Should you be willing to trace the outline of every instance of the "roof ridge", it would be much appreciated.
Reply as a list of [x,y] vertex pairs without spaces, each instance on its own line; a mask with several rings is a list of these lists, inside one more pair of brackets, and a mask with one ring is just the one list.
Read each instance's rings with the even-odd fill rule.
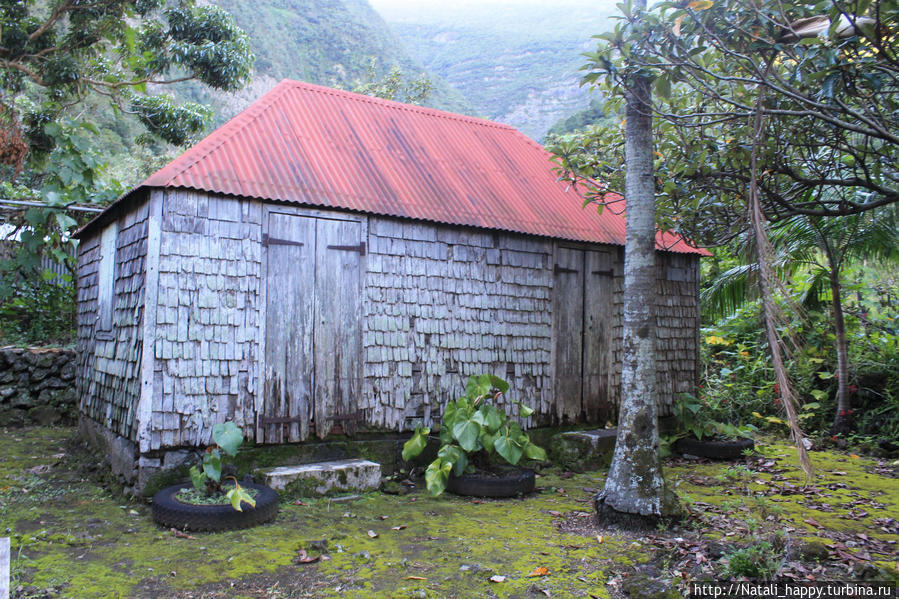
[[314,92],[343,97],[351,100],[370,103],[416,113],[475,124],[483,126],[520,132],[509,124],[493,121],[488,119],[455,113],[435,108],[416,105],[340,89],[316,84],[304,81],[285,78],[277,85],[290,84],[297,87],[303,87]]

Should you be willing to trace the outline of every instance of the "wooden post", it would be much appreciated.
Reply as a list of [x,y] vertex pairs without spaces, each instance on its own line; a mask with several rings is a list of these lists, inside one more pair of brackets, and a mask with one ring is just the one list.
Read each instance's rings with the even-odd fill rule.
[[2,537],[0,540],[0,599],[9,599],[10,595],[10,591],[9,587],[10,583],[10,537]]

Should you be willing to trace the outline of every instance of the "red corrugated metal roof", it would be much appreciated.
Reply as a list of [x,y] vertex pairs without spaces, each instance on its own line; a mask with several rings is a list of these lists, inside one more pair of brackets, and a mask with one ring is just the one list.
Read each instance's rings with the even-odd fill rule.
[[[508,125],[285,79],[251,106],[149,178],[141,186],[185,188],[376,214],[508,231],[573,240],[624,245],[624,219],[608,211],[584,210],[578,193],[556,178],[547,150]],[[659,235],[660,246],[676,252],[704,253],[669,235]]]

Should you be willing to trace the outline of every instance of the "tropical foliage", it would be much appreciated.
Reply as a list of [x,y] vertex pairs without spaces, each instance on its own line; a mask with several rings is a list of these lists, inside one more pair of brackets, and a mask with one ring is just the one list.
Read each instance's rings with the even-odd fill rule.
[[223,488],[223,472],[226,458],[236,456],[239,449],[243,442],[243,434],[240,428],[231,421],[215,424],[212,430],[214,445],[207,448],[200,466],[191,466],[189,471],[192,484],[197,492],[202,493],[207,497],[214,497],[222,494],[230,501],[233,508],[238,511],[242,511],[242,502],[255,508],[255,499],[237,481],[233,476],[225,477],[232,479],[232,483],[226,492]]
[[[495,376],[486,374],[469,378],[464,395],[446,405],[439,432],[441,444],[436,457],[426,469],[425,478],[428,490],[433,495],[441,495],[451,474],[458,476],[480,469],[489,469],[493,460],[498,457],[509,464],[516,465],[524,458],[531,460],[546,460],[546,453],[542,448],[532,443],[518,422],[511,420],[497,403],[509,387],[507,382]],[[403,447],[402,458],[408,461],[420,455],[426,447],[430,428],[419,426]],[[532,414],[534,410],[517,401],[519,417],[526,418]]]

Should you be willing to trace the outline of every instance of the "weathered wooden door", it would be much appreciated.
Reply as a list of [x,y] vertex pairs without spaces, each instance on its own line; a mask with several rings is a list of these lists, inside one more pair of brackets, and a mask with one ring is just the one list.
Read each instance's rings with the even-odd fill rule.
[[613,327],[613,264],[614,256],[611,252],[585,251],[584,283],[584,332],[583,385],[582,406],[588,422],[599,422],[606,419],[611,411],[609,387],[610,369],[612,365],[611,354]]
[[362,347],[360,283],[361,269],[360,265],[365,246],[361,242],[361,222],[317,219],[314,346],[315,366],[315,432],[321,438],[332,432],[353,433],[358,418],[357,405],[361,390]]
[[262,412],[258,417],[259,433],[256,438],[270,444],[302,440],[308,436],[313,413],[313,333],[316,219],[272,212],[268,214],[267,226],[263,238],[266,266],[265,382]]
[[608,252],[558,247],[556,253],[554,268],[553,319],[555,381],[554,392],[557,420],[573,422],[583,417],[592,422],[605,418],[610,409],[609,400],[609,377],[611,364],[613,280],[613,255]]
[[263,241],[266,263],[265,385],[261,412],[258,416],[258,440],[267,443],[302,441],[313,433],[323,438],[338,424],[342,431],[351,431],[361,384],[361,334],[360,313],[361,257],[365,253],[360,222],[324,219],[271,212],[268,216]]
[[556,417],[559,422],[567,421],[575,422],[581,414],[583,392],[582,367],[584,336],[584,287],[584,251],[559,247],[556,252],[556,258],[554,267],[553,312],[554,357],[555,369],[554,396]]

